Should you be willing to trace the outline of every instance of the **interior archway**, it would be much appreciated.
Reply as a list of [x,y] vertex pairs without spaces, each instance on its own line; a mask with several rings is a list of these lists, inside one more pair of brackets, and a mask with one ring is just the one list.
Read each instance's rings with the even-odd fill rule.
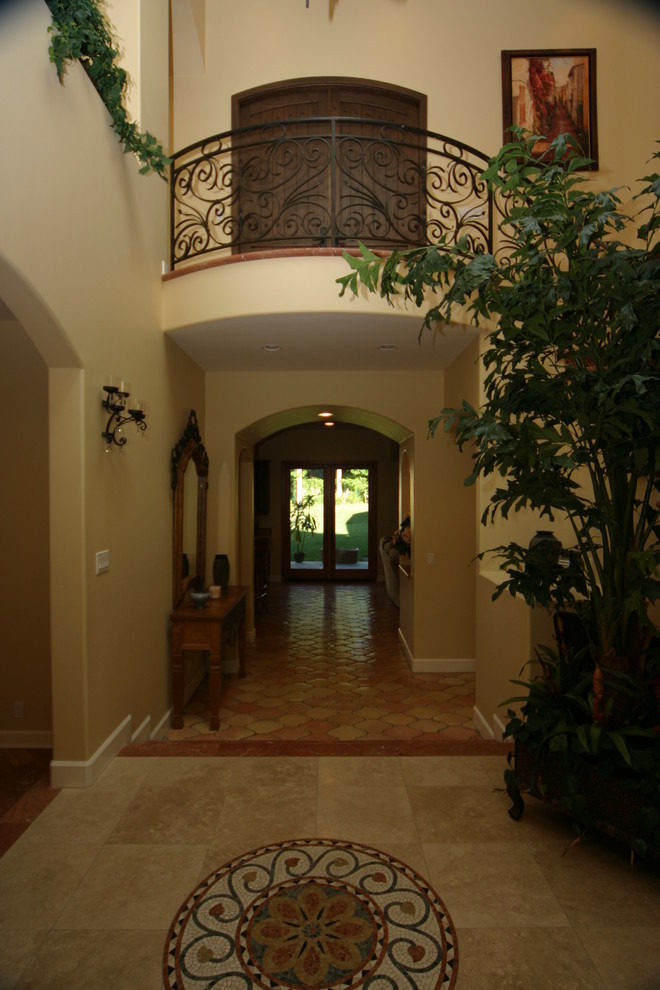
[[321,401],[313,405],[307,405],[276,411],[244,427],[240,432],[241,437],[253,445],[276,433],[288,428],[305,424],[315,423],[319,421],[319,411],[327,410],[332,412],[332,417],[335,423],[346,423],[371,429],[398,443],[400,443],[412,434],[412,430],[405,425],[376,412],[356,406],[338,405],[330,401]]
[[[364,408],[320,403],[313,406],[303,406],[274,412],[248,425],[241,432],[237,450],[238,508],[238,557],[241,568],[241,582],[254,589],[252,619],[248,624],[253,636],[257,617],[254,607],[257,595],[255,587],[254,556],[248,562],[245,552],[245,542],[255,536],[267,537],[269,544],[269,580],[282,581],[281,492],[281,465],[293,456],[294,452],[312,451],[315,458],[331,457],[339,451],[358,459],[368,451],[368,459],[378,461],[378,490],[375,502],[376,524],[379,536],[391,534],[398,524],[400,482],[399,475],[400,447],[411,437],[411,430],[406,425]],[[254,461],[267,464],[267,497],[257,511],[253,493],[255,481]],[[331,412],[334,427],[327,428],[319,411]],[[412,599],[408,598],[406,611],[411,610],[405,625],[412,623]],[[383,580],[382,566],[378,563],[377,578]]]
[[[52,746],[54,758],[72,742],[71,734],[80,731],[85,722],[59,717],[60,684],[84,665],[83,609],[80,574],[74,574],[73,560],[82,560],[83,533],[81,508],[71,493],[81,490],[74,478],[82,472],[83,457],[80,433],[83,370],[79,358],[62,328],[39,294],[5,258],[0,255],[0,323],[2,331],[3,375],[15,379],[31,401],[12,401],[10,393],[3,388],[3,416],[8,436],[19,437],[23,446],[21,457],[21,513],[12,513],[3,505],[3,517],[15,528],[17,519],[27,523],[27,538],[39,541],[33,551],[25,541],[22,553],[13,555],[12,582],[6,587],[5,604],[13,616],[7,627],[31,629],[30,663],[20,664],[20,655],[7,646],[6,657],[14,659],[11,667],[2,669],[3,692],[25,704],[25,721],[20,723],[22,744]],[[67,579],[52,580],[52,560],[69,560]],[[35,625],[33,608],[27,621],[20,622],[20,609],[38,599],[40,620]],[[71,620],[76,615],[81,620],[78,628]],[[30,598],[25,598],[25,587],[30,587]],[[30,570],[23,577],[22,566]]]

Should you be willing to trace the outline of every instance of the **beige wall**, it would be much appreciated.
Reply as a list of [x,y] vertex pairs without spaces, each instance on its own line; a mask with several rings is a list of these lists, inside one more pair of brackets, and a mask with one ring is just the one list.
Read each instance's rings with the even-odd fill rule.
[[525,694],[524,689],[510,682],[515,679],[528,680],[532,673],[527,665],[536,655],[538,645],[552,645],[553,635],[552,620],[542,608],[530,609],[520,597],[504,593],[495,602],[491,599],[501,577],[496,573],[483,572],[478,576],[476,601],[477,619],[477,668],[475,710],[475,722],[483,736],[500,738],[508,719],[507,708],[519,709],[519,704],[503,705],[504,701]]
[[[402,630],[406,622],[407,608],[414,609],[414,657],[420,660],[474,658],[473,606],[457,574],[467,573],[465,547],[457,532],[463,525],[469,539],[474,527],[472,514],[454,511],[454,502],[463,495],[462,474],[457,479],[458,490],[447,484],[447,477],[457,478],[454,466],[455,449],[451,444],[425,440],[429,418],[443,403],[442,377],[433,372],[418,372],[403,376],[393,373],[364,374],[356,372],[332,373],[214,373],[207,374],[206,435],[210,461],[209,490],[209,559],[218,547],[227,548],[236,574],[238,551],[235,522],[238,500],[238,484],[234,434],[247,435],[248,428],[282,410],[316,405],[320,394],[324,403],[358,408],[399,424],[403,434],[421,438],[407,445],[414,460],[411,466],[413,477],[413,570],[414,600],[400,606]],[[434,555],[436,564],[428,563],[428,554]],[[438,509],[438,492],[445,505]]]
[[[142,725],[148,734],[169,708],[168,612],[171,606],[171,505],[169,454],[194,406],[204,426],[204,380],[200,370],[163,336],[161,326],[161,262],[167,251],[167,187],[159,178],[139,176],[137,162],[123,154],[100,99],[79,65],[71,66],[61,87],[47,57],[49,14],[42,0],[27,0],[3,16],[0,89],[21,94],[21,99],[1,101],[0,127],[16,153],[4,158],[0,203],[0,292],[49,366],[51,564],[53,721],[56,763],[87,761],[127,718],[132,732]],[[131,435],[124,454],[106,455],[100,434],[105,425],[100,389],[109,374],[122,374],[148,403],[148,431],[143,441]],[[160,81],[150,89],[167,108],[167,56],[145,62],[160,68]],[[167,37],[167,9],[151,5],[154,39]],[[110,549],[110,571],[96,577],[95,552]],[[38,618],[47,627],[46,610]]]
[[659,131],[660,115],[655,95],[660,71],[660,23],[650,3],[621,0],[556,0],[551,5],[520,0],[465,0],[451,5],[430,0],[311,0],[308,10],[301,0],[252,0],[245,4],[216,0],[207,3],[203,39],[206,73],[183,75],[175,79],[173,147],[178,148],[231,127],[230,94],[280,79],[318,75],[341,75],[388,81],[428,94],[428,129],[456,137],[490,155],[502,144],[501,49],[592,47],[597,49],[599,139],[602,166],[599,178],[609,185],[633,180],[651,153]]
[[[48,465],[48,375],[45,363],[20,325],[8,319],[0,324],[0,419],[3,425],[2,436],[4,474],[0,492],[0,538],[4,575],[0,606],[0,627],[3,631],[0,670],[0,742],[20,744],[20,733],[26,733],[33,744],[48,742],[51,726],[50,637],[48,620],[50,604]],[[23,717],[15,717],[14,702],[23,703]]]

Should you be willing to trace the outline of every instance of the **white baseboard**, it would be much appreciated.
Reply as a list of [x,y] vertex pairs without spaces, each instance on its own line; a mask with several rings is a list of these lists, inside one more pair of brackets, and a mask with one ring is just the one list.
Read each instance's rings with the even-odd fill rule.
[[495,738],[495,734],[492,728],[476,705],[473,708],[473,720],[476,728],[482,738],[491,740]]
[[51,730],[2,730],[0,733],[0,748],[52,749],[53,738]]
[[448,658],[414,658],[402,632],[399,627],[398,632],[399,639],[404,650],[411,671],[415,673],[448,673],[471,672],[476,671],[476,660],[469,658],[454,659]]
[[473,707],[473,718],[475,725],[482,738],[495,740],[499,742],[504,741],[505,724],[501,720],[498,714],[494,713],[492,719],[492,724],[487,721],[476,705]]
[[238,655],[230,656],[224,658],[222,663],[221,674],[238,674],[240,670],[240,661]]
[[68,787],[87,787],[92,785],[100,776],[124,745],[128,744],[131,740],[131,718],[129,714],[97,750],[93,756],[87,761],[51,761],[50,767],[51,773],[51,786],[55,788]]
[[435,672],[444,673],[450,673],[473,672],[476,670],[476,660],[468,658],[458,658],[454,659],[448,658],[437,658],[433,659],[415,658],[411,661],[411,670],[416,673],[431,673]]
[[398,628],[398,636],[402,646],[405,652],[408,663],[412,670],[413,659],[412,654],[406,640],[404,635],[401,630],[401,628]]
[[497,713],[493,713],[493,724],[495,732],[495,737],[500,741],[504,741],[505,724],[502,722]]
[[171,726],[172,718],[172,708],[170,707],[163,716],[154,728],[150,738],[153,740],[161,740],[165,739]]
[[136,731],[131,736],[131,742],[136,744],[150,740],[150,729],[151,719],[149,714],[143,721]]

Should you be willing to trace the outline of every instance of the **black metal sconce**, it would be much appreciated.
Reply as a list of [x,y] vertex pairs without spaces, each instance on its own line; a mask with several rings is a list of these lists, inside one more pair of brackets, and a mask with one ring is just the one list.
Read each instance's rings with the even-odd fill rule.
[[118,379],[110,379],[109,384],[104,385],[103,389],[106,395],[102,402],[102,406],[110,415],[105,429],[101,434],[106,443],[106,451],[110,452],[113,444],[121,448],[126,444],[127,440],[124,429],[125,424],[135,423],[139,435],[147,430],[146,414],[142,400],[134,400],[129,404],[130,391],[128,387],[128,383]]

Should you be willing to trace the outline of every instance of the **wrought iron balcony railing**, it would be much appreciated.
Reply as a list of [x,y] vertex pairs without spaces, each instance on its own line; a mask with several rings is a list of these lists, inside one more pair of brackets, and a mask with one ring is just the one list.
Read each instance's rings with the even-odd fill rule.
[[492,250],[492,202],[482,175],[488,156],[453,139],[417,128],[352,117],[312,117],[270,122],[225,132],[183,149],[173,157],[171,192],[171,267],[217,255],[281,248],[348,247],[361,242],[374,249],[389,250],[466,237],[473,250]]

